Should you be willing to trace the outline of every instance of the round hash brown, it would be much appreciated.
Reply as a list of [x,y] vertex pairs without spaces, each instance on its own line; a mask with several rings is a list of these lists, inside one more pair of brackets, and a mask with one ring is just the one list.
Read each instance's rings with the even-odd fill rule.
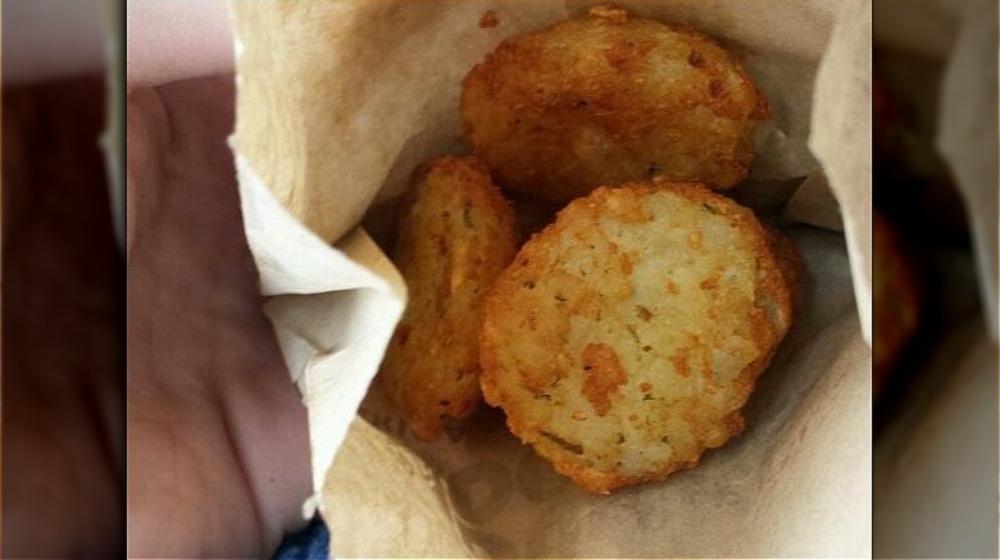
[[444,417],[463,418],[470,415],[481,398],[478,334],[481,325],[483,300],[496,279],[512,259],[517,249],[517,223],[511,208],[492,182],[486,167],[474,157],[442,157],[428,162],[414,173],[408,203],[403,212],[393,259],[407,283],[409,298],[408,306],[389,344],[378,376],[388,397],[403,414],[414,435],[425,440],[436,439],[442,431]]
[[628,15],[618,8],[602,7],[592,9],[589,17],[567,20],[540,31],[505,40],[464,78],[461,100],[461,114],[466,136],[474,153],[483,158],[502,187],[564,203],[597,187],[661,176],[669,180],[699,182],[718,189],[730,188],[746,177],[753,155],[753,133],[758,123],[769,118],[767,104],[738,61],[711,38],[690,29]]
[[576,483],[590,492],[606,493],[618,487],[665,478],[674,471],[695,466],[706,449],[719,447],[743,429],[742,407],[790,325],[793,299],[775,250],[773,234],[764,229],[750,210],[699,185],[657,182],[599,189],[562,209],[555,222],[527,242],[497,282],[486,303],[481,343],[482,387],[486,402],[504,409],[511,431]]

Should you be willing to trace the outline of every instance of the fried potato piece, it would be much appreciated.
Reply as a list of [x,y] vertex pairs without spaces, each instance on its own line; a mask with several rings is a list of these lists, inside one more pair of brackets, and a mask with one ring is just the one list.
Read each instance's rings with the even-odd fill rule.
[[767,231],[771,249],[777,260],[780,271],[785,281],[785,285],[791,295],[792,306],[796,307],[801,301],[804,296],[806,279],[804,265],[798,252],[791,240],[783,235],[779,231],[765,227]]
[[657,182],[600,189],[569,204],[552,224],[525,244],[496,284],[486,304],[481,343],[482,385],[486,402],[504,408],[511,431],[588,492],[605,493],[622,486],[663,479],[675,471],[695,466],[706,449],[717,448],[744,429],[741,409],[790,325],[793,301],[771,238],[750,210],[699,185]]
[[897,361],[906,343],[916,331],[919,315],[919,300],[917,288],[912,271],[903,254],[895,233],[883,216],[877,210],[873,215],[873,306],[875,335],[873,339],[873,391],[878,397],[886,379]]
[[517,224],[511,208],[491,181],[487,169],[475,158],[443,157],[431,161],[414,173],[409,200],[401,218],[398,240],[393,259],[408,284],[409,304],[388,347],[379,375],[387,396],[404,414],[413,433],[421,439],[430,440],[440,436],[444,417],[463,418],[471,414],[480,399],[478,333],[480,329],[483,300],[497,278],[516,253]]
[[631,16],[618,8],[601,7],[592,9],[589,17],[561,22],[541,31],[508,39],[465,76],[461,100],[461,112],[465,133],[474,153],[483,158],[503,188],[540,195],[560,204],[587,193],[597,186],[644,180],[660,175],[669,180],[701,182],[719,190],[734,186],[746,176],[753,156],[753,133],[758,123],[770,117],[766,102],[736,59],[706,35],[684,28]]

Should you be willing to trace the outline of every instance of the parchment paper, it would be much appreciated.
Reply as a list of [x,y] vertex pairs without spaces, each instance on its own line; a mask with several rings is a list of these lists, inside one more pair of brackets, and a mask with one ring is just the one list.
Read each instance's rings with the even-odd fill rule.
[[[798,202],[784,208],[785,227],[803,254],[811,278],[798,319],[748,406],[748,431],[722,450],[708,454],[702,466],[661,484],[642,486],[601,498],[582,494],[507,433],[499,413],[486,408],[445,440],[423,446],[407,438],[374,438],[365,419],[346,435],[404,305],[402,281],[358,224],[372,204],[400,194],[414,165],[433,155],[464,152],[456,104],[463,75],[505,37],[585,12],[591,1],[299,1],[233,4],[237,42],[237,128],[233,138],[247,235],[265,294],[273,297],[267,307],[291,373],[309,407],[315,495],[305,509],[318,504],[331,528],[334,556],[447,556],[465,551],[484,556],[864,556],[870,551],[870,353],[861,332],[870,332],[870,319],[856,310],[869,308],[870,120],[870,2],[806,0],[621,2],[637,14],[692,25],[715,36],[738,53],[771,104],[774,118],[761,132],[751,178],[732,195],[762,211],[791,197]],[[380,402],[377,386],[370,393],[362,413],[385,432],[399,436],[399,421]],[[411,548],[419,534],[447,534],[437,550]],[[844,211],[844,233],[790,224],[794,221],[837,229],[836,200]],[[485,30],[477,25],[486,9],[494,10],[501,24]],[[406,446],[431,467],[429,472],[415,466],[413,454],[398,446]],[[431,476],[432,485],[407,492],[411,484]],[[352,444],[329,468],[345,436]],[[807,190],[791,195],[807,176]]]
[[965,201],[971,224],[972,236],[976,254],[976,263],[987,326],[995,345],[998,338],[998,231],[998,148],[997,124],[998,120],[998,67],[997,3],[988,1],[963,1],[958,35],[943,78],[938,147],[948,163]]

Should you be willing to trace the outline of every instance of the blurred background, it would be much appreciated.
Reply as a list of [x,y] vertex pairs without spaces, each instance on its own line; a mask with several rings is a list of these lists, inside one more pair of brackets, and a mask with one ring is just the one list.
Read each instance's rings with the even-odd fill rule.
[[116,136],[103,137],[109,121],[108,72],[106,61],[111,40],[107,25],[119,16],[115,3],[95,0],[4,0],[2,7],[2,118],[2,393],[2,523],[0,555],[5,558],[119,558],[124,552],[124,260],[115,236],[113,214],[120,218],[122,198],[111,194],[112,178],[119,173],[101,145],[110,145]]
[[[874,323],[873,380],[875,387],[873,554],[877,557],[997,557],[998,514],[997,251],[997,122],[997,0],[874,0]],[[115,56],[111,29],[121,29],[121,3],[110,0],[3,0],[0,18],[2,153],[2,390],[0,554],[3,558],[119,557],[124,544],[124,260],[121,250],[124,199],[119,187],[123,175],[113,156],[123,124],[115,120],[113,92],[123,88]]]
[[874,152],[874,314],[873,372],[874,378],[873,552],[875,557],[996,558],[998,553],[997,306],[997,26],[997,1],[876,0],[874,4],[873,64]]

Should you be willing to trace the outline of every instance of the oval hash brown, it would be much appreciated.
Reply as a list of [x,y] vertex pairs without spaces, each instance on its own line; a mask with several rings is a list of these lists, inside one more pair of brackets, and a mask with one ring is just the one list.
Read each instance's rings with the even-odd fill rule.
[[662,479],[677,470],[694,466],[706,449],[719,447],[744,428],[741,409],[791,323],[792,297],[773,246],[773,234],[764,229],[750,210],[699,185],[657,182],[600,189],[569,204],[551,225],[528,241],[495,285],[486,303],[481,343],[482,387],[486,402],[504,409],[511,431],[584,489],[603,494],[621,486]]
[[403,414],[414,435],[425,440],[436,439],[442,431],[444,417],[463,418],[471,414],[480,399],[478,339],[483,301],[496,279],[512,259],[517,249],[517,224],[512,209],[491,181],[487,169],[474,157],[441,157],[427,163],[414,173],[408,200],[400,221],[399,236],[392,258],[407,283],[409,303],[389,345],[379,373],[379,379],[389,399]]
[[707,36],[687,28],[629,16],[621,8],[599,7],[591,10],[590,16],[560,22],[540,31],[507,39],[468,73],[463,83],[460,108],[465,133],[473,152],[483,158],[503,188],[545,197],[552,202],[564,203],[601,185],[647,180],[659,175],[671,181],[694,181],[719,189],[731,188],[747,175],[753,153],[753,133],[758,123],[770,117],[767,103],[735,57]]

